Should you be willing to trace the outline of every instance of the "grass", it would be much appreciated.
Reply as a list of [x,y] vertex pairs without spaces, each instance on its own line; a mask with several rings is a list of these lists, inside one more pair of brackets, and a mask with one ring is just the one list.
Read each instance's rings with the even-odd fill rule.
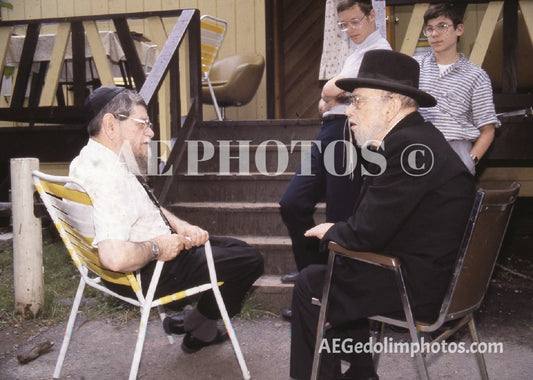
[[239,316],[244,319],[251,320],[258,318],[265,315],[278,316],[275,314],[270,312],[263,309],[262,306],[256,299],[253,295],[249,293],[245,299]]
[[[42,325],[51,325],[67,319],[79,282],[79,274],[62,242],[57,240],[44,245],[43,250],[44,282],[45,297],[42,312],[34,319]],[[86,287],[84,293],[84,299],[93,301],[79,307],[84,312],[88,318],[103,318],[110,319],[115,323],[121,324],[139,316],[139,309],[113,297],[108,296],[90,287]],[[14,306],[13,254],[12,250],[0,251],[0,329],[6,326],[19,324],[26,316],[15,313]],[[252,295],[245,299],[240,316],[246,319],[254,319],[269,312],[261,310],[261,306]]]
[[[41,312],[35,319],[41,323],[47,325],[53,324],[68,318],[72,302],[76,292],[80,277],[68,254],[62,242],[58,241],[43,246],[44,286],[44,304]],[[14,296],[13,263],[13,250],[0,251],[0,330],[7,324],[18,324],[24,319],[29,317],[15,313]],[[84,293],[84,299],[95,300],[79,308],[91,318],[105,317],[120,321],[127,320],[138,315],[137,309],[122,301],[107,296],[87,286]]]

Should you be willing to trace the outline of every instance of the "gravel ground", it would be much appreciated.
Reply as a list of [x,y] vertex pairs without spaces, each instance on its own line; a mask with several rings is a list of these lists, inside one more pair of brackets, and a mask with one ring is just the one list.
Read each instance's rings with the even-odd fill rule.
[[[503,343],[503,352],[485,354],[490,379],[533,379],[533,288],[528,282],[510,283],[492,283],[482,309],[477,314],[478,329],[483,342]],[[127,378],[132,357],[138,320],[133,320],[117,325],[101,320],[87,320],[80,314],[77,323],[61,375],[61,379],[111,379],[115,380]],[[242,377],[230,343],[209,347],[195,354],[184,354],[180,348],[180,336],[174,346],[168,343],[157,319],[152,319],[149,325],[138,379],[238,379]],[[253,379],[275,380],[289,379],[290,324],[275,316],[266,316],[254,320],[234,319],[234,326]],[[47,379],[51,378],[61,343],[65,322],[43,330],[31,337],[0,359],[0,379],[8,380],[17,379]],[[427,359],[431,379],[475,379],[479,377],[475,354],[430,354]],[[416,379],[416,362],[407,354],[383,354],[378,372],[381,380]],[[36,344],[49,339],[56,342],[54,348],[28,364],[20,365],[16,359],[16,355],[28,350]],[[408,335],[389,331],[386,336],[398,341],[406,341]],[[469,343],[468,331],[464,328],[453,341]]]

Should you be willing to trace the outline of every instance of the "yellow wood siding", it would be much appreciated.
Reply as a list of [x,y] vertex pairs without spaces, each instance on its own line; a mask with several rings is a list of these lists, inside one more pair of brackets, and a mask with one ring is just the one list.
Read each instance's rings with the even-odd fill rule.
[[[265,14],[264,0],[90,0],[12,0],[13,10],[2,9],[2,16],[4,20],[48,18],[102,14],[125,13],[146,11],[196,8],[200,10],[201,15],[208,14],[226,20],[229,25],[225,39],[218,58],[239,54],[256,53],[263,55],[266,59]],[[226,118],[234,120],[266,119],[266,73],[256,95],[250,103],[242,107],[229,107],[226,111]],[[143,34],[152,39],[147,21],[134,20],[129,22],[130,29]],[[217,118],[212,106],[204,105],[204,119],[209,120]],[[99,22],[97,27],[101,30],[110,30],[114,27],[111,22]],[[41,33],[55,33],[58,25],[51,25],[42,27]],[[166,34],[170,33],[174,24],[174,20],[167,20],[165,24]],[[15,28],[14,32],[18,34],[25,34],[25,28]]]

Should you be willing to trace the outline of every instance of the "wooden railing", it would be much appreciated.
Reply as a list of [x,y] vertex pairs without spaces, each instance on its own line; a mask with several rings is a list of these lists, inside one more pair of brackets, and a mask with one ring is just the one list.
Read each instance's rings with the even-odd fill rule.
[[[122,85],[129,86],[131,82],[148,104],[150,118],[154,123],[155,140],[172,140],[177,141],[168,156],[166,169],[177,168],[184,151],[184,143],[194,128],[202,122],[200,55],[200,22],[198,9],[162,11],[29,20],[16,20],[0,22],[0,73],[4,72],[6,58],[13,27],[27,27],[10,100],[0,105],[0,120],[22,122],[30,126],[43,123],[77,125],[84,124],[83,103],[89,93],[88,88],[115,84],[108,59],[98,33],[97,22],[111,21],[125,56],[125,65],[122,69],[124,80]],[[129,28],[128,20],[143,19],[148,23],[152,40],[158,47],[160,52],[148,75],[144,72],[143,63],[137,52],[133,35]],[[40,62],[38,73],[31,73],[41,28],[45,24],[57,24],[57,31],[50,61]],[[69,35],[72,43],[72,64],[73,80],[70,85],[73,91],[73,105],[67,105],[60,101],[61,89],[59,84]],[[98,76],[98,80],[88,81],[86,74],[85,42],[87,37]],[[174,176],[167,176],[163,182],[159,181],[159,192],[163,202]],[[167,37],[162,18],[178,17],[172,30]],[[184,62],[180,62],[180,47],[185,52],[182,56]],[[28,98],[26,96],[28,86],[31,82]]]

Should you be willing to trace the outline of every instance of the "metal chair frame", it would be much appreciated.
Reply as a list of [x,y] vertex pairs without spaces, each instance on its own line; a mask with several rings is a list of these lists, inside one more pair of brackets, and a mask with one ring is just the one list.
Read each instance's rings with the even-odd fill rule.
[[210,73],[213,65],[217,57],[227,29],[227,21],[208,15],[204,15],[200,17],[201,45],[201,62],[202,82],[206,82],[209,88],[215,110],[218,120],[222,120],[222,116],[220,110],[210,79]]
[[[504,189],[478,189],[475,200],[461,245],[450,285],[444,299],[436,322],[430,323],[415,320],[413,314],[405,282],[405,277],[400,260],[393,256],[368,252],[356,252],[348,250],[333,242],[329,243],[329,252],[328,266],[323,291],[322,300],[314,303],[321,305],[311,379],[317,379],[319,374],[321,340],[324,336],[326,325],[326,313],[335,259],[337,255],[379,266],[393,271],[400,293],[405,319],[398,319],[390,316],[380,315],[373,316],[368,319],[381,323],[377,340],[382,341],[384,324],[407,328],[412,342],[417,343],[422,347],[419,332],[434,332],[441,328],[445,322],[454,321],[453,326],[449,327],[430,343],[438,344],[452,335],[467,323],[473,342],[480,343],[473,314],[481,305],[490,281],[516,199],[521,185],[514,182]],[[425,354],[421,349],[416,355],[418,370],[421,379],[428,380],[429,374],[424,358]],[[483,354],[475,352],[482,379],[487,380],[488,374]],[[481,264],[475,254],[480,251],[489,251]],[[482,266],[481,272],[474,275],[471,271],[473,266]],[[374,363],[377,370],[379,362],[379,354],[374,353]],[[472,283],[472,277],[476,277],[477,284]]]
[[[205,245],[205,253],[211,282],[155,299],[154,295],[164,262],[157,261],[146,295],[142,293],[140,273],[110,271],[100,264],[97,248],[92,246],[94,231],[92,216],[92,201],[80,182],[70,177],[48,175],[35,170],[32,174],[34,184],[64,243],[81,276],[67,325],[64,338],[52,378],[58,378],[66,355],[85,285],[88,285],[103,292],[140,308],[141,314],[135,351],[130,371],[129,380],[136,380],[151,309],[156,306],[162,321],[166,316],[163,305],[209,290],[213,292],[226,329],[228,333],[244,379],[251,378],[219,289],[222,283],[217,280],[211,246],[209,240]],[[123,296],[109,289],[102,283],[102,279],[118,284],[130,286],[137,298]],[[166,335],[172,345],[175,341],[171,335]]]

